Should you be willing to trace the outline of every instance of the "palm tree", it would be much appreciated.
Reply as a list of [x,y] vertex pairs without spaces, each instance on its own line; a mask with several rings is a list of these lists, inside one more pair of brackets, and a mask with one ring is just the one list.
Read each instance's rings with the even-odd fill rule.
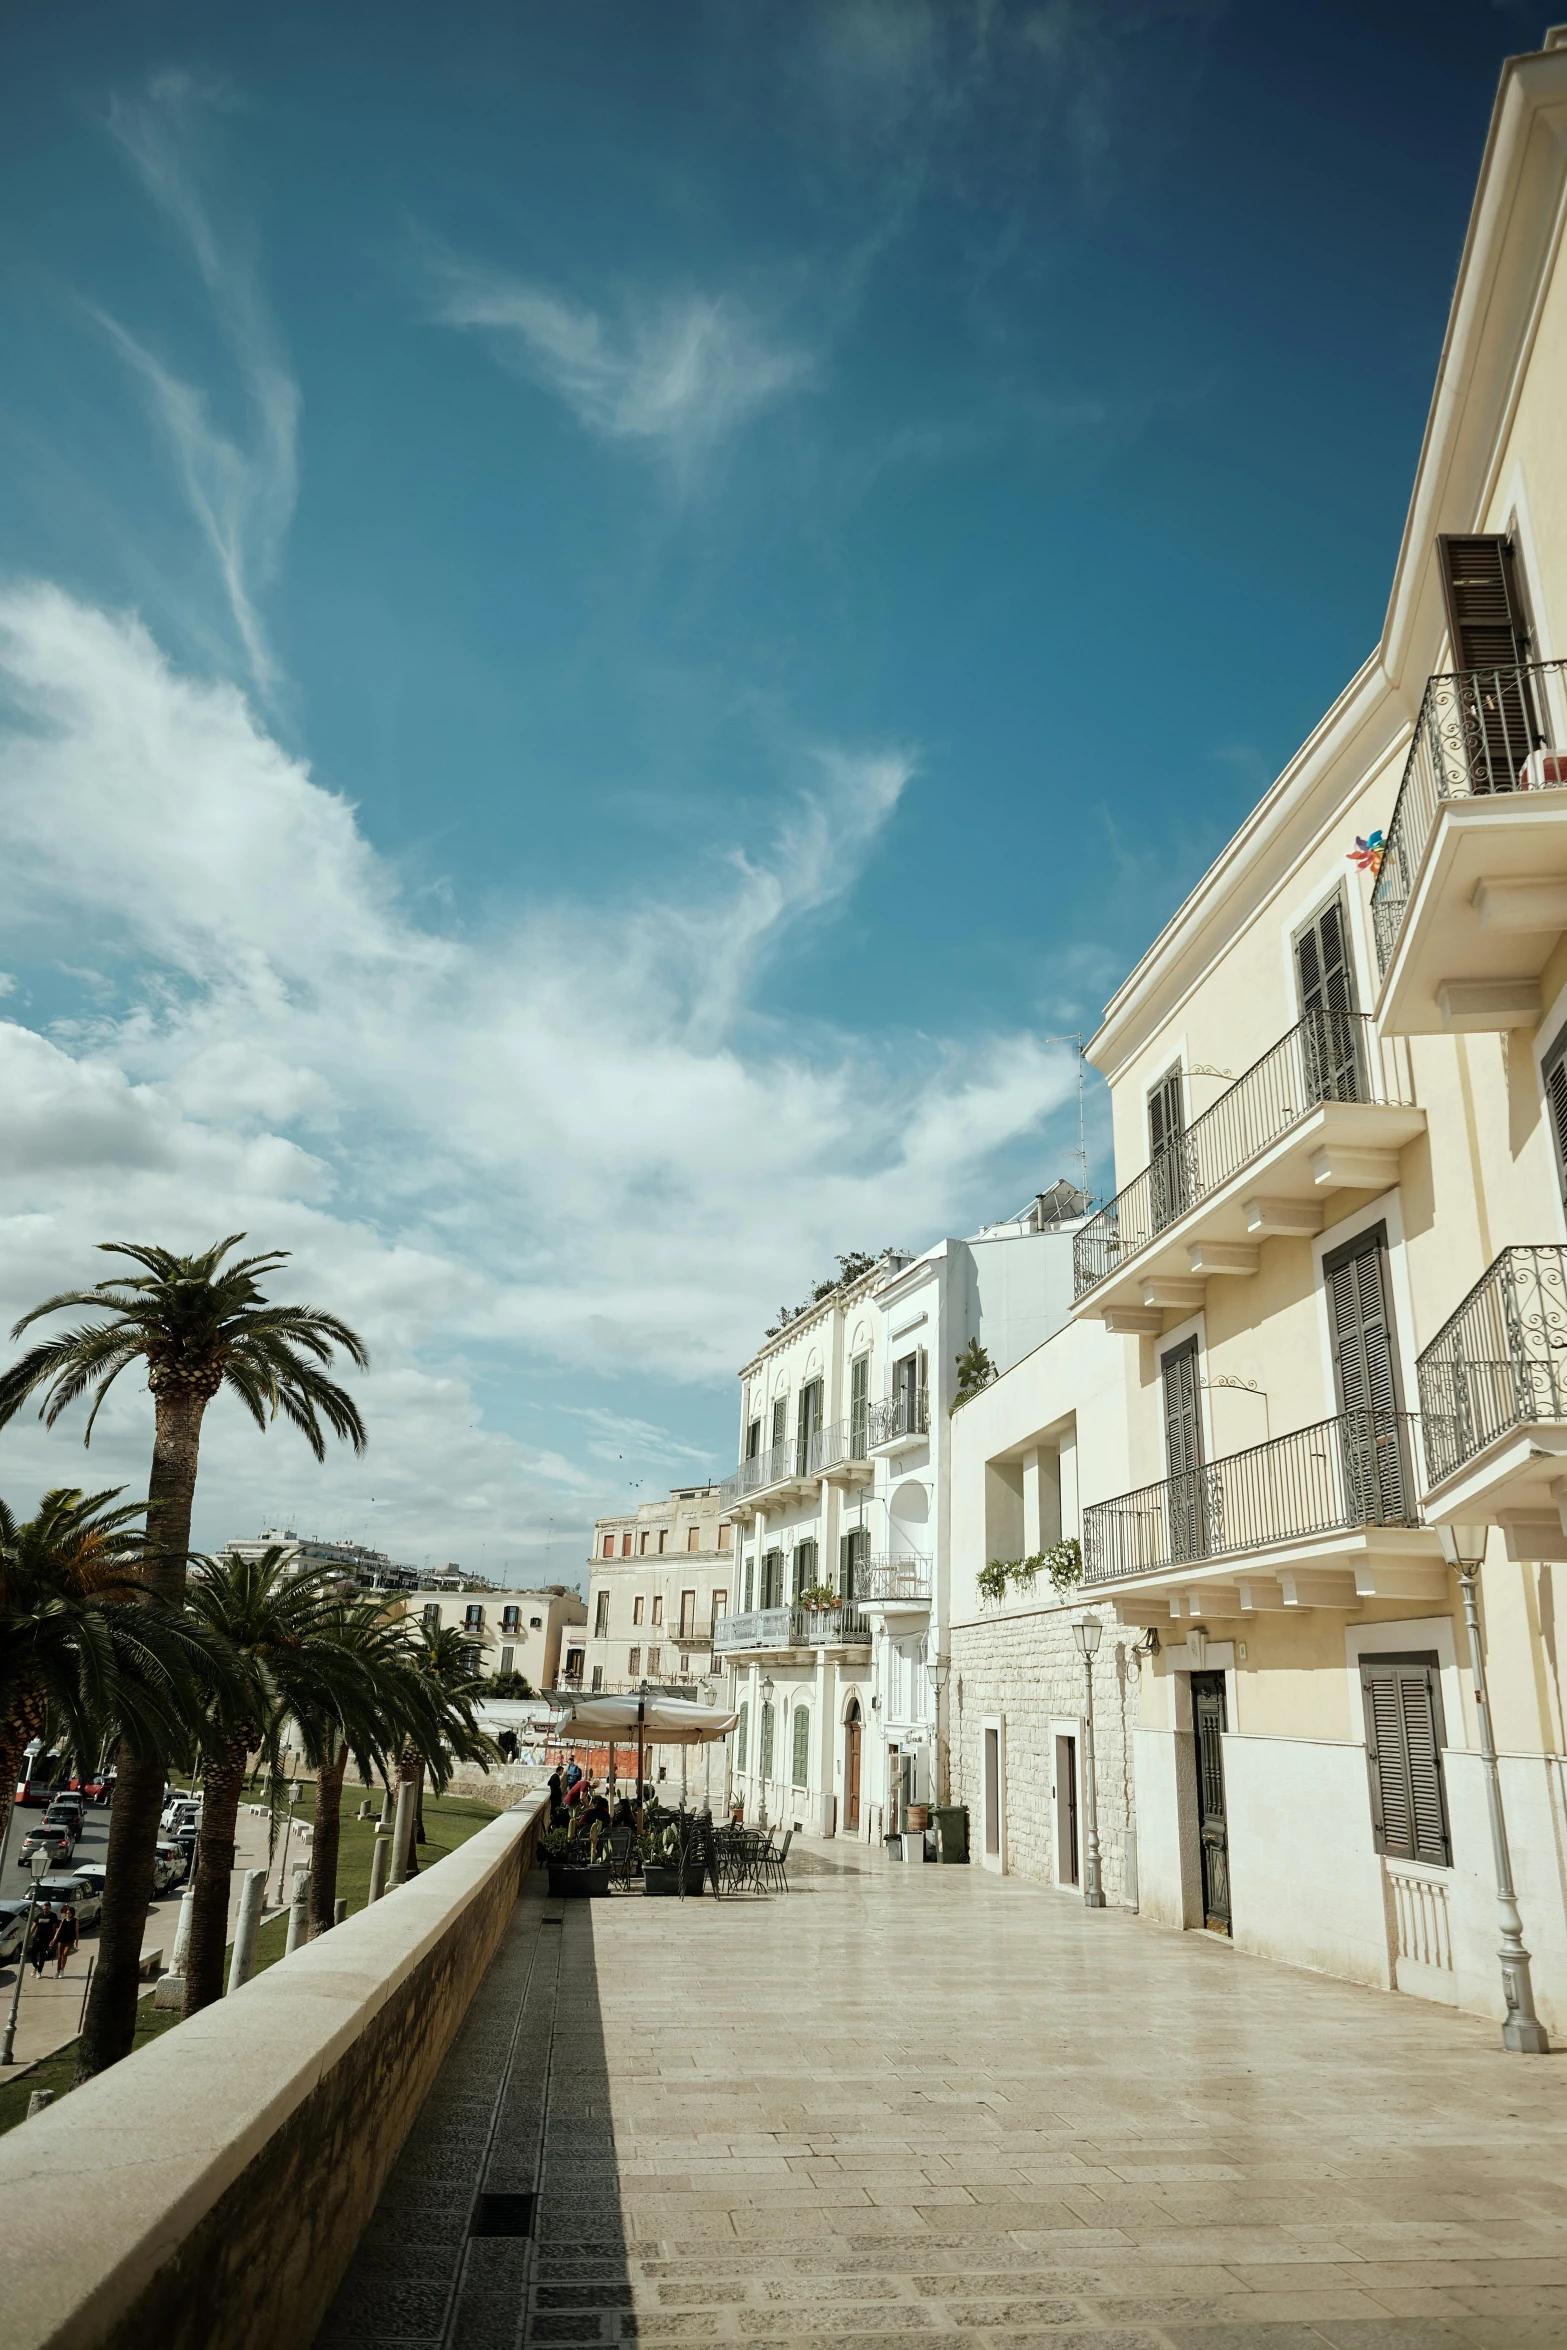
[[222,1996],[236,1819],[249,1756],[258,1752],[277,1782],[281,1767],[280,1738],[285,1721],[342,1724],[349,1747],[373,1756],[384,1749],[387,1733],[377,1728],[377,1705],[384,1695],[361,1647],[342,1637],[343,1606],[326,1571],[290,1573],[282,1546],[271,1546],[259,1559],[205,1559],[190,1580],[186,1604],[191,1615],[229,1653],[235,1668],[229,1684],[214,1689],[202,1766],[203,1803],[187,1964],[184,2012],[189,2016]]
[[23,1753],[31,1740],[57,1728],[80,1758],[95,1758],[109,1738],[120,1738],[139,1755],[157,1756],[186,1737],[199,1700],[196,1676],[210,1661],[180,1614],[159,1602],[148,1603],[140,1581],[143,1504],[116,1504],[120,1488],[90,1494],[64,1487],[44,1494],[34,1517],[20,1523],[0,1500],[0,1841],[3,1845]]
[[323,1630],[356,1657],[364,1682],[361,1702],[351,1711],[336,1705],[318,1713],[305,1704],[296,1711],[306,1757],[316,1772],[315,1817],[310,1859],[311,1927],[313,1935],[329,1930],[334,1921],[341,1826],[341,1797],[348,1764],[353,1760],[367,1784],[373,1772],[385,1779],[405,1738],[421,1746],[437,1744],[441,1733],[441,1710],[434,1684],[416,1670],[403,1624],[379,1599],[340,1600]]
[[[259,1284],[288,1260],[283,1251],[223,1262],[246,1236],[236,1233],[195,1257],[137,1244],[100,1244],[143,1270],[57,1294],[21,1318],[12,1336],[52,1313],[83,1307],[102,1315],[37,1344],[0,1376],[0,1427],[41,1392],[40,1416],[51,1426],[74,1400],[93,1393],[84,1442],[111,1385],[130,1364],[143,1363],[155,1413],[143,1578],[147,1588],[177,1610],[184,1596],[201,1428],[207,1406],[224,1387],[237,1396],[263,1430],[281,1414],[302,1432],[318,1460],[325,1457],[323,1426],[361,1450],[366,1434],[353,1399],[325,1373],[338,1347],[361,1369],[369,1359],[358,1335],[338,1318],[312,1307],[269,1304]],[[107,1858],[108,1874],[97,1964],[86,2013],[77,2077],[85,2080],[128,2053],[134,2037],[141,1942],[149,1900],[164,1781],[163,1758],[142,1755],[127,1745],[120,1758]]]
[[423,1838],[422,1795],[427,1770],[439,1793],[447,1783],[453,1760],[474,1760],[486,1768],[496,1752],[492,1741],[479,1726],[472,1708],[486,1686],[476,1667],[475,1638],[455,1626],[433,1627],[420,1620],[410,1643],[414,1668],[437,1708],[433,1734],[409,1734],[400,1755],[398,1777],[414,1785],[418,1819],[406,1862],[408,1875],[419,1873],[415,1847]]

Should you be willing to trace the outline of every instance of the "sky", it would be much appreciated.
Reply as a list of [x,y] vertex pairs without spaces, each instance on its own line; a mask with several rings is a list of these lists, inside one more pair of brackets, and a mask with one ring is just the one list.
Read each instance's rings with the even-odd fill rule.
[[[1004,1215],[1076,1163],[1079,1035],[1376,642],[1501,58],[1537,43],[1545,16],[1507,1],[1263,9],[1193,0],[593,0],[580,5],[89,0],[0,20],[0,1316],[113,1271],[104,1240],[198,1248],[232,1231],[292,1254],[275,1291],[337,1310],[366,1335],[368,1451],[315,1464],[298,1438],[219,1400],[207,1417],[194,1539],[205,1548],[276,1522],[518,1582],[579,1579],[592,1520],[733,1464],[739,1364],[842,1251],[923,1246]],[[79,1417],[0,1430],[0,1492],[20,1512],[58,1482],[144,1490],[152,1406],[127,1378],[82,1455]],[[1101,1088],[1086,1098],[1092,1186],[1114,1188]]]

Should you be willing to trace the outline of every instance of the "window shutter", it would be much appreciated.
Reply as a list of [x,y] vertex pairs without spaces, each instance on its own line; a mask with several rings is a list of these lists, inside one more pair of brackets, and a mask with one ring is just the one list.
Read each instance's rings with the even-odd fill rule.
[[1542,1078],[1555,1151],[1559,1184],[1567,1204],[1567,1029],[1563,1029],[1546,1056],[1542,1068]]
[[1197,1384],[1197,1342],[1195,1337],[1163,1357],[1162,1367],[1168,1474],[1172,1477],[1185,1476],[1202,1466],[1201,1428]]
[[747,1766],[748,1724],[748,1701],[742,1701],[739,1707],[736,1729],[736,1768],[743,1772]]
[[1151,1192],[1150,1210],[1154,1228],[1159,1231],[1184,1212],[1189,1204],[1181,1071],[1179,1067],[1170,1071],[1148,1097]]
[[772,1776],[774,1741],[774,1704],[764,1699],[761,1716],[761,1739],[760,1772],[764,1781]]
[[1363,1100],[1367,1089],[1363,1084],[1353,965],[1342,898],[1337,896],[1296,939],[1296,960],[1302,1023],[1302,1053],[1310,1100]]
[[1172,1147],[1184,1130],[1182,1103],[1181,1071],[1176,1067],[1150,1093],[1148,1105],[1150,1156],[1157,1158]]
[[1513,544],[1506,536],[1442,536],[1437,542],[1454,669],[1461,671],[1513,668],[1527,661],[1529,637],[1517,581]]
[[1444,1734],[1439,1680],[1434,1657],[1366,1657],[1361,1664],[1372,1816],[1376,1849],[1390,1856],[1444,1867],[1450,1864],[1451,1848],[1441,1764],[1441,1749]]
[[808,1783],[809,1713],[804,1707],[796,1707],[793,1722],[792,1783],[795,1788],[804,1788]]
[[1408,1515],[1408,1488],[1400,1423],[1396,1353],[1387,1282],[1385,1229],[1379,1225],[1325,1260],[1337,1397],[1342,1418],[1341,1441],[1350,1509],[1365,1523],[1404,1523]]

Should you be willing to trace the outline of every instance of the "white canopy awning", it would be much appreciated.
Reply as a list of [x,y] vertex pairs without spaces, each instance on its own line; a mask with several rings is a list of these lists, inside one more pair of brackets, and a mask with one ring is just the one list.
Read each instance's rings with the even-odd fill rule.
[[638,1739],[639,1720],[644,1745],[697,1744],[716,1742],[736,1726],[737,1713],[651,1693],[645,1701],[634,1695],[604,1695],[562,1699],[563,1715],[556,1734],[634,1745]]

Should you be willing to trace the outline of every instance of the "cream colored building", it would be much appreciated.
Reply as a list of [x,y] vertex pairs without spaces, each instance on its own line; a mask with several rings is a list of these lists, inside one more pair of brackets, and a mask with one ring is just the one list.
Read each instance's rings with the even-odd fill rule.
[[721,1511],[716,1485],[674,1489],[663,1501],[641,1504],[634,1512],[597,1519],[588,1570],[590,1595],[585,1687],[592,1691],[624,1692],[646,1681],[657,1686],[696,1683],[710,1672],[714,1621],[728,1612],[733,1584],[733,1521]]
[[487,1677],[518,1671],[536,1691],[544,1692],[581,1676],[587,1611],[580,1593],[560,1584],[533,1591],[518,1591],[485,1582],[446,1576],[396,1596],[409,1617],[421,1618],[433,1629],[458,1627],[474,1639],[477,1670]]
[[[1251,1950],[1501,2017],[1507,1937],[1464,1610],[1439,1529],[1485,1554],[1478,1589],[1512,1869],[1540,2015],[1567,2036],[1567,1757],[1558,1630],[1567,1593],[1567,679],[1567,28],[1504,70],[1382,638],[1370,658],[1114,997],[1088,1053],[1110,1082],[1119,1192],[1076,1236],[1075,1330],[960,1415],[954,1476],[965,1498],[955,1546],[972,1607],[951,1638],[965,1721],[998,1725],[997,1866],[1024,1811],[1050,1808],[1005,1762],[1055,1755],[1048,1723],[1005,1688],[1007,1645],[976,1583],[1008,1511],[1002,1469],[1055,1489],[1085,1557],[1080,1595],[1109,1626],[1096,1670],[1096,1713],[1125,1701],[1129,1752],[1119,1794],[1145,1915],[1229,1933]],[[983,1816],[994,1749],[957,1739],[969,1797]],[[1072,1610],[1022,1606],[1064,1641]],[[1048,1834],[1029,1863],[1060,1875]],[[1072,1492],[1055,1439],[1072,1431]],[[1374,885],[1359,841],[1384,847]]]

